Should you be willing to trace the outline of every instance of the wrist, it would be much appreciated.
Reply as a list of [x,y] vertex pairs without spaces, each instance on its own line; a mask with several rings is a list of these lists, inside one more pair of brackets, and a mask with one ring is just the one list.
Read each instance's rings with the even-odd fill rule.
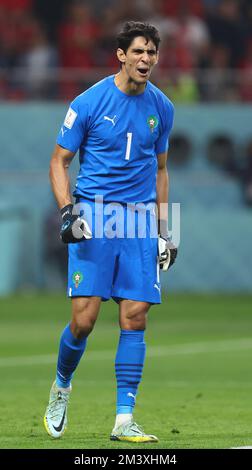
[[71,204],[68,204],[62,208],[60,210],[61,216],[63,220],[64,221],[72,215],[73,205],[73,204],[69,203]]
[[168,221],[165,219],[158,219],[158,233],[160,236],[166,240],[170,239],[169,238],[168,231]]

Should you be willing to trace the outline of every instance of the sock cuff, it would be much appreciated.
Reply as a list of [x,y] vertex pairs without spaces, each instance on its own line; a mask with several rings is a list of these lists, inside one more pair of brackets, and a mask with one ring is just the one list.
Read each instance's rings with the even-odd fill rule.
[[145,330],[124,330],[122,329],[120,334],[120,338],[123,339],[133,339],[140,342],[144,341],[144,338]]
[[66,327],[63,333],[65,338],[65,341],[71,345],[74,346],[79,347],[86,343],[86,337],[79,339],[74,336],[72,332],[70,326],[70,322]]

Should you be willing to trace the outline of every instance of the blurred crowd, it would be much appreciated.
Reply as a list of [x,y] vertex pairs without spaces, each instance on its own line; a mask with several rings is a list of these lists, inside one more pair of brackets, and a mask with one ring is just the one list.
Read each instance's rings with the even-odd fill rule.
[[222,101],[227,102],[252,102],[252,0],[128,0],[124,3],[113,0],[0,0],[0,99],[69,99],[108,73],[113,73],[118,67],[115,52],[115,36],[124,21],[131,19],[150,22],[159,28],[162,40],[159,65],[152,80],[176,102]]

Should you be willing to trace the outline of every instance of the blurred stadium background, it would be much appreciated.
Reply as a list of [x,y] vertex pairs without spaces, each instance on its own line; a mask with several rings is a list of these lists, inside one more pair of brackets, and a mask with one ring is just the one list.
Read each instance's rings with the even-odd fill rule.
[[[243,382],[251,392],[251,379],[247,378],[246,368],[250,362],[246,350],[252,347],[250,338],[252,322],[249,312],[252,292],[252,124],[252,0],[128,0],[124,3],[113,0],[53,0],[0,0],[0,137],[1,147],[0,170],[0,239],[1,245],[0,304],[3,314],[2,345],[3,356],[35,354],[31,336],[35,335],[38,354],[55,353],[55,341],[69,313],[58,296],[51,302],[53,313],[45,315],[42,328],[43,311],[36,315],[36,302],[23,301],[19,294],[39,294],[38,301],[49,309],[51,296],[57,292],[63,300],[66,275],[66,248],[59,243],[58,232],[60,221],[48,180],[49,161],[56,137],[70,100],[98,80],[117,71],[114,37],[123,22],[130,19],[150,21],[160,29],[162,39],[159,65],[151,78],[175,103],[175,122],[170,144],[169,168],[171,185],[169,201],[181,203],[181,239],[177,263],[163,280],[164,292],[175,296],[171,304],[171,316],[166,319],[166,302],[161,313],[161,329],[154,331],[169,342],[217,339],[245,338],[247,344],[240,343],[244,356],[235,362],[236,374],[230,380]],[[180,364],[173,359],[172,378],[180,369],[187,386],[190,381],[190,370],[198,371],[196,362],[189,363],[187,372],[183,356]],[[13,322],[25,336],[14,352],[10,345],[18,342],[12,330]],[[230,370],[225,362],[219,362],[218,380],[229,380],[224,371]],[[42,348],[39,342],[56,313],[57,318]],[[215,373],[211,358],[202,368],[209,366],[210,376]],[[46,371],[44,388],[46,393],[51,376]],[[77,166],[77,160],[70,171],[74,180]],[[59,301],[64,311],[60,323],[60,308],[55,306]],[[44,364],[54,364],[54,359],[45,360]],[[164,334],[164,321],[170,333]],[[178,319],[183,309],[181,324]],[[18,294],[16,302],[12,299]]]

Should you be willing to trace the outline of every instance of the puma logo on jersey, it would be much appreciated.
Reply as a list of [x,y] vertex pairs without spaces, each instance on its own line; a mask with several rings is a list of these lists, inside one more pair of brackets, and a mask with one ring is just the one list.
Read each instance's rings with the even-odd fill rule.
[[109,116],[104,116],[104,120],[107,120],[112,122],[112,123],[114,127],[115,123],[116,115],[112,118],[108,117]]
[[64,129],[62,125],[61,130],[62,137],[64,137],[64,135],[67,131],[67,129]]

